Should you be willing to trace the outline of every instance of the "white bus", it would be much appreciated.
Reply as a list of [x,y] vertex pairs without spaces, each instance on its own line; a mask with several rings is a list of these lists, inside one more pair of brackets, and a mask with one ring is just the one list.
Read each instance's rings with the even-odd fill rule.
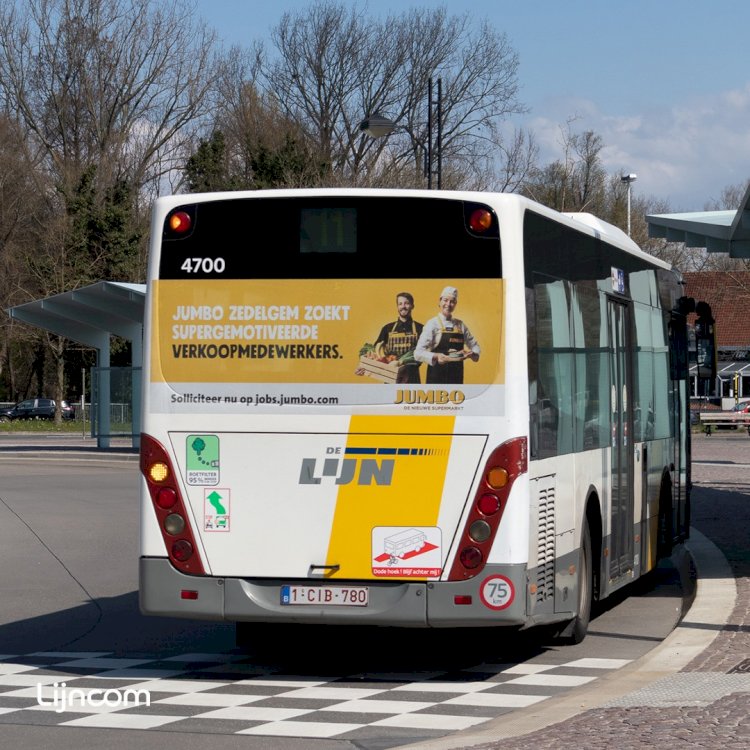
[[563,639],[579,642],[586,633],[592,604],[651,570],[689,531],[689,449],[686,314],[691,309],[678,273],[639,249],[623,232],[589,215],[563,215],[516,195],[469,192],[307,189],[170,196],[154,203],[150,254],[141,453],[142,491],[140,606],[145,614],[236,621],[239,635],[248,621],[439,627],[550,625]]

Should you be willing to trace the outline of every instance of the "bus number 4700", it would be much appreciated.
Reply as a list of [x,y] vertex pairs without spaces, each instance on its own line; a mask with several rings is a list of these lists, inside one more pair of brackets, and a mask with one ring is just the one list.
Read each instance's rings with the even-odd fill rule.
[[181,270],[190,273],[196,273],[200,272],[205,273],[223,273],[225,269],[225,261],[223,257],[211,258],[186,258],[181,266]]

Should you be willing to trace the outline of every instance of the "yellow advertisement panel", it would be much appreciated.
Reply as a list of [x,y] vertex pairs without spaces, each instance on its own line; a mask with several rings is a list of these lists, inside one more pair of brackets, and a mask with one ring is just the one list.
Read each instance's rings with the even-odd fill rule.
[[420,384],[502,384],[503,288],[501,279],[444,279],[304,280],[163,280],[153,283],[152,382],[257,383]]

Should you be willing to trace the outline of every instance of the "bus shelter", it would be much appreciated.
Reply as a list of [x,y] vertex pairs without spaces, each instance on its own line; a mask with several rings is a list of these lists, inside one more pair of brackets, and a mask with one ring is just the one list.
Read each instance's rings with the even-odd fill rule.
[[146,285],[105,281],[101,281],[91,285],[13,307],[8,310],[11,318],[72,340],[96,350],[97,364],[92,373],[92,434],[96,437],[98,448],[109,448],[112,435],[111,418],[111,397],[113,370],[110,366],[110,339],[114,334],[132,342],[131,378],[127,379],[126,389],[129,393],[131,406],[131,432],[134,449],[139,447],[140,426],[141,372],[143,357],[143,321],[146,291]]
[[728,253],[731,258],[750,258],[750,186],[747,187],[738,210],[651,215],[646,215],[649,237],[664,238],[669,242],[683,242],[689,247],[705,248],[707,252]]

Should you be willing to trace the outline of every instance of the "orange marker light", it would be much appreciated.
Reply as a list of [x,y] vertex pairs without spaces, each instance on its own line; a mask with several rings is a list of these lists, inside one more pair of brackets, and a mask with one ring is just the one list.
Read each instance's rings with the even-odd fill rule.
[[154,462],[148,469],[148,477],[154,482],[159,483],[165,481],[169,475],[169,467],[163,462]]
[[505,487],[507,484],[509,479],[509,475],[506,469],[501,467],[493,467],[488,472],[486,478],[487,483],[494,489],[499,489]]

